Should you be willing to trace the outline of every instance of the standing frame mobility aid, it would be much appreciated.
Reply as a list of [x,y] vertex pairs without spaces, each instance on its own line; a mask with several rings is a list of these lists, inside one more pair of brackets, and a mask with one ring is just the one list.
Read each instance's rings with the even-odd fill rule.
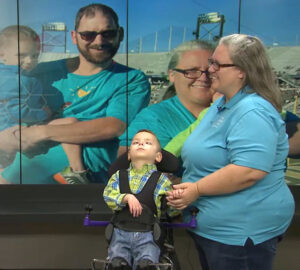
[[[194,207],[190,207],[191,217],[190,223],[172,223],[170,217],[167,216],[166,211],[167,206],[165,197],[164,199],[163,197],[161,210],[162,214],[159,223],[154,223],[152,227],[153,237],[156,242],[159,246],[161,250],[160,260],[158,264],[148,263],[143,264],[143,262],[139,265],[137,269],[142,270],[153,270],[157,269],[164,270],[180,270],[179,262],[175,251],[173,237],[173,228],[195,228],[197,225],[196,217],[198,209]],[[120,259],[117,263],[104,259],[92,259],[92,269],[95,270],[101,269],[102,270],[130,270],[132,269],[125,260]],[[169,152],[162,150],[163,157],[161,162],[156,164],[159,172],[176,173],[179,167],[179,162],[177,158]],[[86,214],[84,218],[83,226],[105,226],[105,237],[109,243],[113,230],[113,226],[111,221],[106,221],[92,220],[90,216],[92,209],[91,205],[86,205]],[[130,163],[127,157],[127,153],[124,153],[111,165],[108,172],[110,176],[119,170],[124,170],[128,168]]]

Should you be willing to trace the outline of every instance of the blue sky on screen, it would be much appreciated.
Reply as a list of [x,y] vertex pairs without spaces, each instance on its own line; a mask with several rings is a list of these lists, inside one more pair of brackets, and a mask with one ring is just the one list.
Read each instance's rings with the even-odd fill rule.
[[[184,40],[195,39],[193,33],[196,29],[197,15],[216,11],[225,16],[224,35],[238,32],[239,0],[154,0],[128,0],[128,37],[129,51],[133,52],[166,51],[176,46]],[[241,19],[240,32],[258,36],[267,45],[277,44],[281,46],[300,46],[300,0],[241,0]],[[126,28],[127,24],[127,5],[126,0],[105,0],[101,1],[81,0],[19,0],[19,20],[20,24],[28,25],[41,34],[43,25],[52,22],[64,22],[67,27],[67,50],[71,52],[77,52],[76,47],[71,43],[70,32],[73,28],[75,15],[79,8],[93,2],[99,2],[109,5],[119,14],[120,24]],[[17,0],[0,0],[0,29],[8,25],[17,24]],[[211,39],[218,31],[218,25],[205,25],[200,28],[200,37]],[[47,34],[59,42],[63,38],[52,33]],[[124,41],[119,52],[125,52]]]

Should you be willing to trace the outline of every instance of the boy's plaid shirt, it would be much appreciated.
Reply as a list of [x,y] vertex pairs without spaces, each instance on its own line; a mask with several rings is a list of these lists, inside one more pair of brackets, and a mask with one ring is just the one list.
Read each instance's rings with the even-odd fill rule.
[[[126,194],[121,194],[119,188],[119,171],[117,171],[110,179],[104,190],[103,195],[105,201],[110,208],[114,211],[120,210],[127,205],[121,202]],[[144,165],[142,169],[138,170],[134,169],[130,163],[129,172],[129,185],[132,193],[136,194],[140,192],[151,175],[155,171],[157,171],[156,165]],[[162,173],[157,183],[154,193],[154,199],[157,209],[157,216],[160,217],[161,213],[161,200],[162,196],[166,194],[166,192],[172,190],[172,185],[169,179]],[[170,207],[168,207],[167,212],[170,217],[180,214],[180,211]]]

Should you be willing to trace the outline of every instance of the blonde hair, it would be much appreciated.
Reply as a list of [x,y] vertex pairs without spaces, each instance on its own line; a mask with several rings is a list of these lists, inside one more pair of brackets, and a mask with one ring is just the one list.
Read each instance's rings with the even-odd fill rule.
[[223,37],[222,37],[219,42],[228,48],[231,60],[238,67],[245,72],[245,78],[244,85],[251,86],[252,90],[267,100],[281,113],[282,107],[282,103],[280,89],[276,82],[275,75],[273,71],[267,54],[264,46],[260,39],[256,37],[243,34],[235,34]]
[[190,40],[192,41],[187,41],[181,44],[176,48],[174,50],[170,59],[168,67],[168,70],[172,70],[172,69],[176,68],[180,60],[183,53],[196,50],[205,50],[213,52],[215,48],[215,45],[207,41],[201,40]]
[[14,40],[18,41],[19,38],[21,41],[25,39],[29,39],[37,43],[38,50],[40,47],[40,38],[39,36],[34,30],[27,26],[21,25],[12,25],[3,29],[0,33],[0,47],[5,48],[6,44],[13,39]]
[[[191,40],[183,43],[173,50],[168,66],[168,70],[171,70],[177,67],[178,64],[181,59],[182,55],[186,52],[194,51],[197,50],[201,50],[210,51],[212,54],[215,49],[215,45],[214,44],[204,40]],[[165,93],[162,98],[164,100],[172,97],[176,95],[176,90],[174,84],[171,84]]]

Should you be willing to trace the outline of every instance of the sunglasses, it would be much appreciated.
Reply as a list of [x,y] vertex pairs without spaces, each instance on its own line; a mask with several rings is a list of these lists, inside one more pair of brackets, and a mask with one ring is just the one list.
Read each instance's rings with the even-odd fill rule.
[[113,30],[109,30],[98,32],[94,31],[90,31],[78,32],[83,40],[90,42],[94,41],[97,35],[101,35],[102,38],[108,39],[112,39],[116,37],[118,33],[119,29],[115,29]]

